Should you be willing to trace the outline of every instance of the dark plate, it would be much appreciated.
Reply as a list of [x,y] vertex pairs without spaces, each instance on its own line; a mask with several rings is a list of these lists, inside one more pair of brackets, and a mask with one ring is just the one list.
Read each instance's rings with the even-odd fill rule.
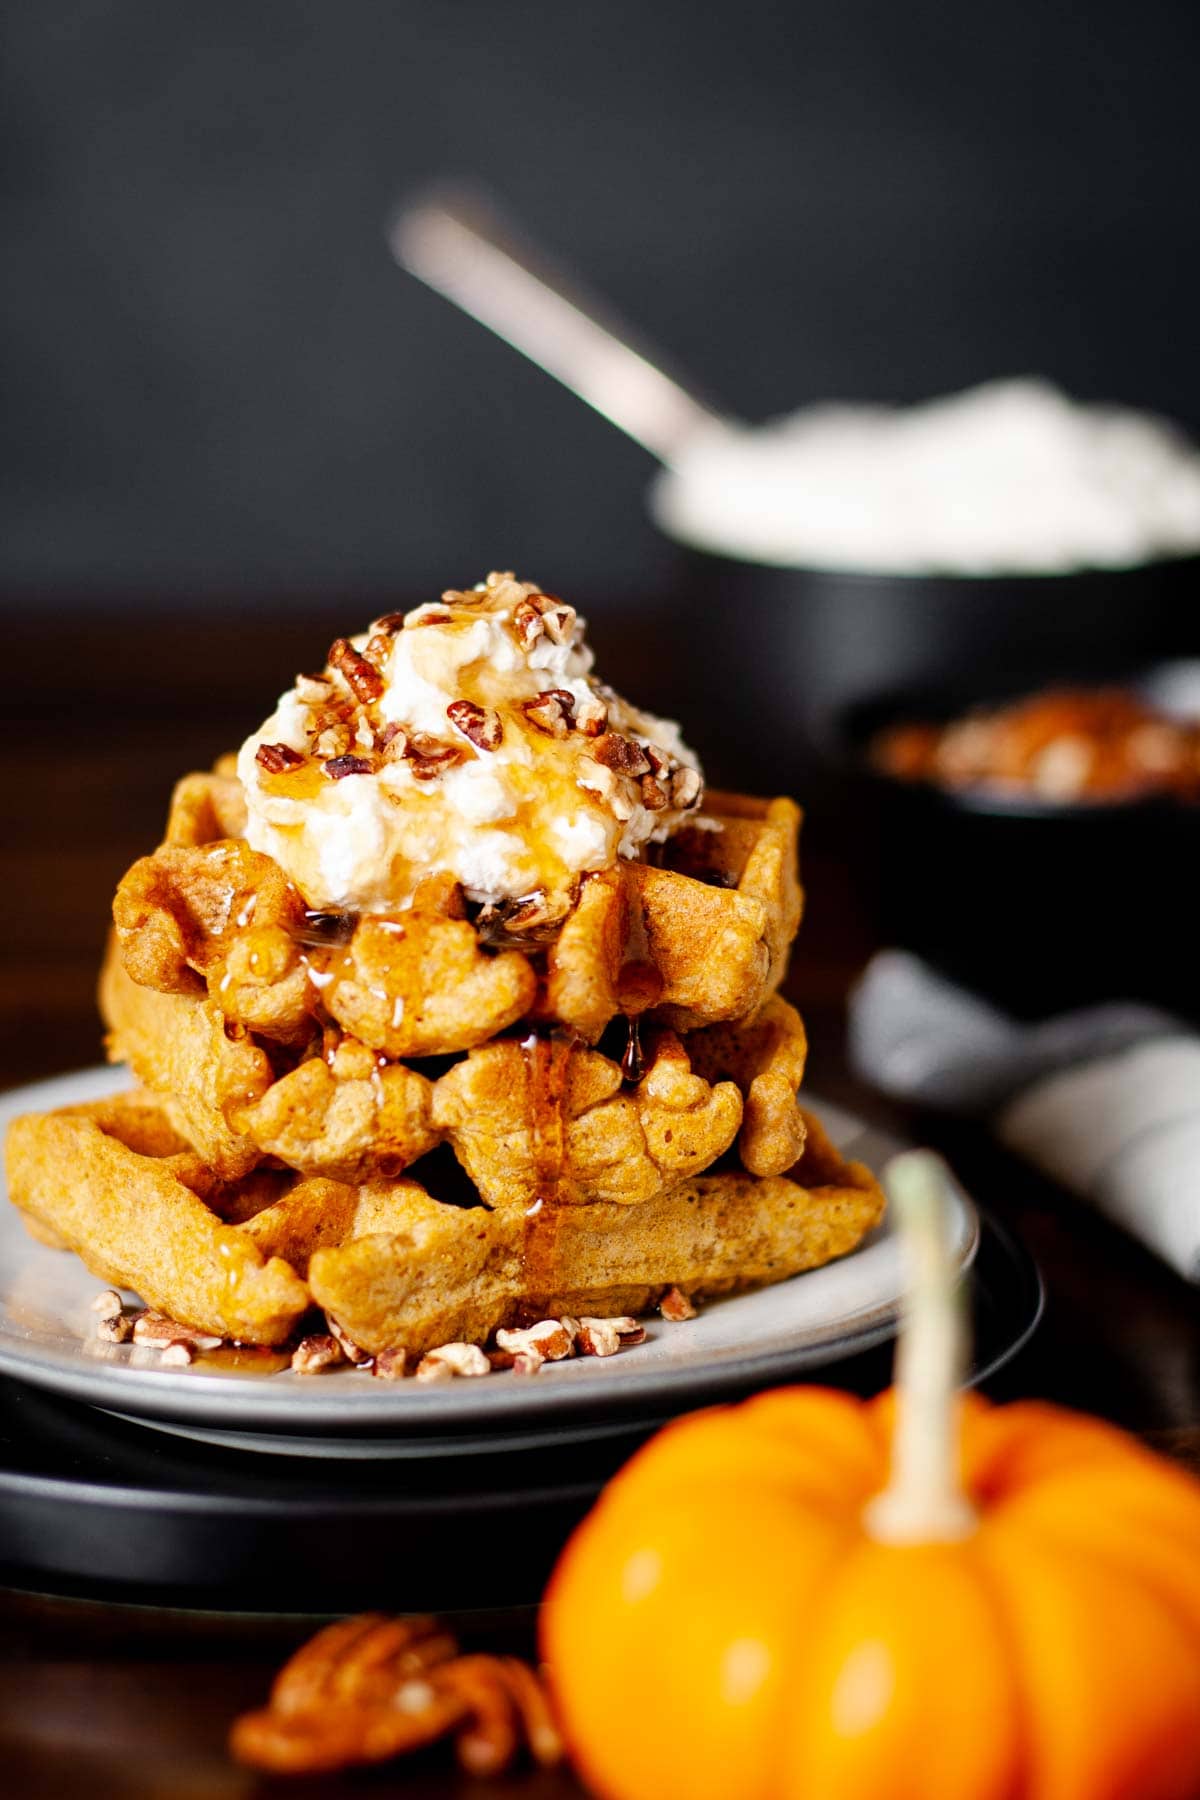
[[[526,1604],[537,1599],[560,1546],[606,1480],[662,1419],[646,1416],[604,1440],[427,1462],[336,1462],[257,1455],[175,1439],[8,1380],[0,1380],[0,1577],[11,1586],[92,1597],[237,1610],[309,1612],[384,1605],[436,1611]],[[983,1380],[1014,1356],[1036,1328],[1043,1302],[1040,1276],[1027,1250],[987,1216],[970,1279],[977,1348],[971,1380]],[[887,1385],[890,1354],[875,1348],[823,1377],[863,1394]]]

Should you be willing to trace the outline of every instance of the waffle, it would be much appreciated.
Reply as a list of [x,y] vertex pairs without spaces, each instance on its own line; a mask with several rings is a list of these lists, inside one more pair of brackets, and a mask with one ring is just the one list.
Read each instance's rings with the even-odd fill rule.
[[176,1132],[165,1110],[147,1095],[136,1093],[15,1121],[8,1144],[11,1198],[39,1227],[79,1254],[93,1274],[135,1291],[185,1326],[258,1345],[286,1341],[312,1302],[323,1306],[354,1342],[373,1354],[399,1347],[416,1354],[453,1340],[483,1342],[495,1329],[564,1313],[606,1317],[646,1311],[670,1286],[697,1297],[777,1282],[852,1249],[882,1213],[882,1195],[869,1170],[840,1158],[813,1117],[806,1117],[806,1150],[787,1177],[755,1178],[731,1167],[697,1176],[637,1207],[605,1202],[550,1209],[541,1215],[446,1204],[411,1176],[352,1185],[276,1170],[220,1183]]
[[[342,1037],[327,1054],[311,1054],[277,1077],[267,1054],[246,1035],[230,1037],[220,1011],[208,997],[162,993],[136,984],[110,949],[101,980],[101,1004],[111,1029],[110,1047],[160,1099],[172,1122],[222,1179],[236,1180],[270,1157],[300,1172],[353,1181],[398,1174],[439,1143],[448,1142],[487,1206],[520,1210],[545,1197],[553,1204],[641,1203],[710,1166],[737,1138],[744,1167],[756,1175],[782,1174],[803,1151],[804,1124],[795,1096],[803,1072],[805,1043],[800,1016],[776,996],[752,1019],[679,1037],[664,1026],[650,1027],[642,1035],[643,1073],[636,1087],[627,1083],[619,1062],[597,1050],[559,1039],[504,1037],[471,1050],[433,1081],[402,1063],[383,1063],[358,1040]],[[553,1114],[554,1144],[545,1142],[548,1114]]]
[[660,846],[580,881],[565,916],[540,896],[479,908],[448,877],[428,877],[395,917],[313,914],[277,863],[245,842],[246,804],[230,759],[177,784],[163,844],[121,880],[99,992],[111,1057],[129,1064],[142,1089],[117,1099],[16,1122],[8,1147],[11,1194],[37,1236],[75,1250],[101,1278],[131,1289],[182,1326],[257,1345],[285,1343],[316,1304],[364,1351],[418,1353],[560,1312],[606,1318],[642,1312],[672,1288],[688,1299],[777,1281],[850,1251],[882,1213],[882,1194],[867,1170],[841,1161],[797,1098],[807,1053],[801,1018],[777,993],[803,905],[795,858],[801,814],[791,800],[715,794]]
[[642,1012],[680,1032],[752,1016],[779,985],[803,907],[795,860],[801,813],[791,800],[710,794],[704,814],[660,846],[661,866],[631,861],[583,881],[577,904],[548,944],[540,941],[536,914],[524,903],[472,924],[454,885],[432,879],[419,890],[411,910],[392,920],[362,917],[344,942],[324,945],[278,866],[236,837],[207,834],[237,826],[240,815],[228,775],[191,774],[175,789],[164,846],[133,865],[119,886],[113,908],[117,944],[130,977],[157,992],[207,994],[230,1022],[283,1044],[297,1044],[316,1021],[327,1020],[389,1058],[436,1056],[472,1049],[524,1017],[565,1028],[586,1043],[595,1044],[616,1015]]

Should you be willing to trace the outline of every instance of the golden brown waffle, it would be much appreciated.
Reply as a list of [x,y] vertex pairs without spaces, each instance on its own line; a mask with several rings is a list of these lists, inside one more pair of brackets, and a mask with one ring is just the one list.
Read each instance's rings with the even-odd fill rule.
[[495,1328],[562,1313],[602,1317],[644,1311],[670,1286],[690,1295],[720,1294],[780,1280],[851,1250],[882,1213],[883,1198],[871,1173],[838,1157],[815,1119],[807,1116],[805,1153],[789,1175],[758,1179],[732,1169],[700,1175],[637,1207],[599,1202],[524,1214],[444,1204],[413,1178],[352,1184],[277,1172],[220,1183],[179,1138],[162,1108],[137,1093],[15,1121],[8,1143],[9,1189],[17,1205],[105,1280],[132,1288],[183,1325],[257,1345],[286,1341],[312,1300],[323,1306],[354,1341],[373,1353],[400,1347],[415,1353],[455,1340],[483,1342]]
[[417,1352],[560,1312],[610,1318],[647,1309],[667,1290],[709,1295],[778,1280],[850,1250],[882,1212],[881,1192],[866,1170],[842,1163],[795,1098],[806,1060],[802,1021],[776,993],[803,904],[795,863],[800,814],[792,802],[718,794],[651,856],[583,879],[567,918],[545,919],[535,899],[479,911],[449,879],[430,877],[394,918],[312,915],[276,863],[245,843],[242,791],[228,762],[178,784],[163,846],[131,867],[118,889],[100,993],[113,1058],[126,1060],[149,1092],[16,1123],[9,1146],[11,1193],[39,1237],[74,1248],[99,1276],[134,1290],[183,1325],[264,1346],[285,1341],[314,1300],[365,1349]]
[[6,1149],[9,1192],[14,1204],[50,1230],[100,1278],[138,1292],[150,1305],[197,1329],[250,1343],[273,1344],[286,1340],[310,1303],[305,1284],[285,1260],[265,1256],[241,1228],[223,1223],[220,1192],[160,1109],[144,1096],[130,1095],[49,1114],[20,1117],[10,1127]]
[[419,890],[412,909],[388,920],[367,916],[346,923],[346,941],[324,942],[277,865],[236,838],[204,835],[240,820],[236,794],[227,775],[189,775],[175,790],[165,845],[132,867],[119,886],[113,909],[117,940],[129,975],[161,993],[207,993],[229,1022],[285,1045],[297,1045],[315,1026],[331,1023],[390,1058],[443,1055],[484,1043],[522,1018],[563,1026],[593,1044],[618,1014],[645,1015],[680,1032],[752,1016],[779,984],[800,918],[803,898],[795,868],[800,812],[791,800],[710,794],[705,812],[658,849],[658,864],[629,863],[583,880],[576,906],[550,944],[540,939],[535,910],[518,905],[471,924],[454,885],[433,879]]
[[633,1086],[615,1059],[562,1037],[504,1037],[469,1051],[433,1081],[402,1063],[384,1062],[357,1040],[343,1037],[276,1078],[269,1057],[245,1035],[229,1039],[213,1001],[197,995],[165,994],[137,985],[110,951],[101,983],[101,1005],[111,1027],[111,1048],[161,1100],[174,1124],[222,1179],[235,1180],[268,1157],[300,1172],[353,1181],[396,1175],[440,1142],[448,1142],[487,1206],[522,1211],[532,1204],[643,1203],[709,1167],[738,1138],[743,1165],[758,1176],[784,1173],[802,1153],[805,1132],[795,1096],[803,1070],[806,1042],[795,1010],[774,996],[755,1019],[689,1034],[685,1039],[661,1026],[643,1033],[641,1079]]

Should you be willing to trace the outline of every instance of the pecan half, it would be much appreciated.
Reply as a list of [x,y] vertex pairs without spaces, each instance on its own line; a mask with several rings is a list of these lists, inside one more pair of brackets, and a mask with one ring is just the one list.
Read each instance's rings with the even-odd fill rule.
[[302,766],[306,760],[305,755],[282,743],[260,744],[255,752],[255,761],[269,773],[276,774],[284,773]]
[[531,724],[548,735],[557,738],[565,738],[573,725],[574,696],[568,691],[561,689],[549,689],[540,693],[533,699],[523,703],[523,710]]
[[334,780],[340,780],[353,775],[370,774],[374,772],[374,763],[370,757],[353,754],[342,754],[327,761],[324,766],[326,776]]
[[470,701],[462,699],[450,703],[446,709],[448,719],[475,747],[487,751],[495,751],[503,740],[503,723],[498,712],[492,709],[485,709]]
[[331,647],[328,656],[329,665],[341,674],[357,699],[364,702],[376,701],[382,693],[384,684],[379,671],[344,638],[337,638]]
[[637,777],[651,773],[651,763],[643,747],[634,740],[620,733],[609,731],[597,737],[592,745],[592,754],[599,763],[621,774]]
[[494,1775],[510,1765],[523,1745],[538,1763],[548,1766],[560,1761],[564,1746],[547,1695],[533,1669],[514,1658],[460,1654],[455,1638],[434,1619],[365,1614],[328,1625],[293,1656],[274,1682],[268,1707],[238,1718],[230,1736],[230,1749],[240,1763],[279,1774],[331,1773],[346,1767],[379,1763],[452,1736],[461,1767],[474,1775]]

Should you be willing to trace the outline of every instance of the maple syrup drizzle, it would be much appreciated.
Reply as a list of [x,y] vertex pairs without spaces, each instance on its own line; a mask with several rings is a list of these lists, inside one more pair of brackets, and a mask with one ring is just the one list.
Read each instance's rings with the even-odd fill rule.
[[645,1071],[645,1060],[641,1036],[641,1017],[635,1014],[626,1017],[626,1022],[628,1035],[626,1047],[619,1065],[623,1080],[632,1085],[638,1085],[643,1078]]
[[303,925],[293,930],[292,935],[296,941],[312,948],[323,949],[339,947],[348,943],[354,932],[357,922],[357,915],[350,912],[327,912],[309,910],[305,912]]
[[623,958],[617,977],[617,994],[621,1010],[631,1019],[655,1006],[662,997],[663,985],[662,978],[654,961],[640,897],[632,883],[626,883],[627,905]]
[[534,1170],[534,1196],[525,1214],[522,1254],[528,1296],[545,1300],[552,1298],[557,1286],[557,1247],[562,1208],[560,1193],[566,1146],[564,1109],[570,1062],[574,1046],[569,1037],[531,1035],[520,1041],[526,1067],[531,1113],[531,1134]]

